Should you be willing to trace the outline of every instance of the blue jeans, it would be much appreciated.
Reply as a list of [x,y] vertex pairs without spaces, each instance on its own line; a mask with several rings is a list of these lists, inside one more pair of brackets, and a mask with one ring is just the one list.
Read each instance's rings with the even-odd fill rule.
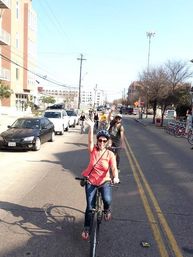
[[[85,189],[87,205],[85,213],[85,217],[84,226],[85,227],[89,228],[90,226],[91,219],[92,213],[92,209],[95,208],[96,196],[97,186],[92,185],[88,183],[85,185]],[[99,191],[101,192],[102,200],[103,200],[104,210],[109,210],[112,200],[112,188],[110,184],[110,182],[107,182],[105,183],[99,187]]]

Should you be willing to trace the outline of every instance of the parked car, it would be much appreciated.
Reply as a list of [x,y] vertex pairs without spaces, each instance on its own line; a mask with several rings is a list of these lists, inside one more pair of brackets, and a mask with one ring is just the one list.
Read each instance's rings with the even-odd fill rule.
[[97,107],[97,111],[101,111],[105,110],[105,107],[102,105],[101,105]]
[[8,129],[0,134],[0,149],[19,149],[32,150],[36,151],[40,150],[42,144],[48,141],[54,142],[54,124],[45,117],[24,117],[18,119],[10,126],[8,126]]
[[75,111],[71,110],[66,110],[67,113],[70,118],[70,123],[69,121],[70,127],[74,127],[79,124],[79,118],[77,114],[76,115]]
[[52,109],[65,109],[65,105],[62,103],[60,104],[56,104],[49,106],[46,108],[47,110]]
[[164,118],[168,119],[172,119],[176,118],[176,111],[174,110],[166,110],[164,116]]
[[129,107],[123,106],[120,108],[120,113],[122,114],[126,114],[130,115],[133,114],[133,107]]
[[62,136],[64,133],[64,131],[68,131],[69,127],[69,121],[70,119],[66,111],[65,110],[61,110],[57,109],[55,110],[49,109],[51,110],[46,110],[44,113],[44,117],[46,117],[54,124],[54,128],[55,134],[60,133]]

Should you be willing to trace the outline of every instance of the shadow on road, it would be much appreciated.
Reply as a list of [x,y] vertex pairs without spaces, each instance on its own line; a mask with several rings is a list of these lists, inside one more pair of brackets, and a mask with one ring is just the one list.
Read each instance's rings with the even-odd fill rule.
[[82,242],[80,239],[80,225],[82,228],[82,222],[76,220],[77,213],[84,214],[81,210],[68,206],[58,206],[51,204],[46,204],[41,208],[32,208],[13,203],[0,201],[0,209],[6,212],[3,219],[0,220],[0,228],[7,232],[4,236],[8,233],[14,233],[14,242],[17,242],[18,238],[23,234],[28,235],[28,239],[25,245],[17,247],[14,250],[12,246],[8,248],[12,250],[7,250],[6,253],[0,255],[2,257],[40,256],[42,257],[47,256],[73,256],[85,256],[86,253],[82,246]]

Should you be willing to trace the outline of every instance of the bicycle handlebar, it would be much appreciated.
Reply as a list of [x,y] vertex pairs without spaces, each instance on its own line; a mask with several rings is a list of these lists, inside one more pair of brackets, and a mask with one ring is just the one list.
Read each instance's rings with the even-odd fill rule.
[[112,146],[107,147],[108,151],[109,150],[122,149],[122,147],[120,146],[116,147]]
[[[82,186],[86,185],[84,184],[88,179],[89,178],[83,177],[75,177],[75,180],[80,180],[81,182],[79,183],[83,182],[83,184],[79,184]],[[110,185],[113,186],[115,186],[116,188],[117,184],[118,184],[122,183],[119,181],[119,183],[114,184],[113,181],[113,180],[112,180]]]
[[87,178],[83,177],[75,177],[75,180],[85,180]]

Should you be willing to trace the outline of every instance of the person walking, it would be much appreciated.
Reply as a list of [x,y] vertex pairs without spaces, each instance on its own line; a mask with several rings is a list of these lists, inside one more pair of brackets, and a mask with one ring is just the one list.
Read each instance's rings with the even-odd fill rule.
[[117,168],[120,173],[120,152],[124,145],[124,128],[122,124],[122,115],[120,114],[115,114],[114,118],[112,120],[112,114],[115,110],[115,106],[112,106],[108,116],[109,125],[109,129],[108,129],[110,136],[111,143],[112,147],[115,147],[115,149],[113,149],[113,153],[114,152],[116,157],[117,167]]
[[88,149],[90,157],[89,163],[86,169],[82,172],[82,176],[86,178],[85,191],[87,204],[85,214],[84,228],[82,232],[82,239],[87,240],[89,236],[89,231],[92,213],[92,210],[95,206],[95,198],[97,187],[100,190],[102,197],[104,208],[104,219],[107,221],[111,219],[111,210],[112,194],[112,190],[111,183],[119,183],[118,171],[117,171],[115,155],[107,147],[110,136],[107,130],[101,130],[97,133],[96,138],[96,144],[94,144],[94,121],[86,120],[87,124],[89,125],[88,140]]
[[84,112],[82,110],[82,112],[79,119],[81,123],[80,122],[81,128],[81,135],[84,131],[85,133],[85,121],[86,117]]
[[189,132],[192,127],[192,122],[193,122],[192,118],[192,114],[191,109],[188,109],[186,113],[186,128],[185,131],[187,136]]
[[94,116],[95,128],[98,129],[99,125],[99,117],[98,112],[94,112]]

